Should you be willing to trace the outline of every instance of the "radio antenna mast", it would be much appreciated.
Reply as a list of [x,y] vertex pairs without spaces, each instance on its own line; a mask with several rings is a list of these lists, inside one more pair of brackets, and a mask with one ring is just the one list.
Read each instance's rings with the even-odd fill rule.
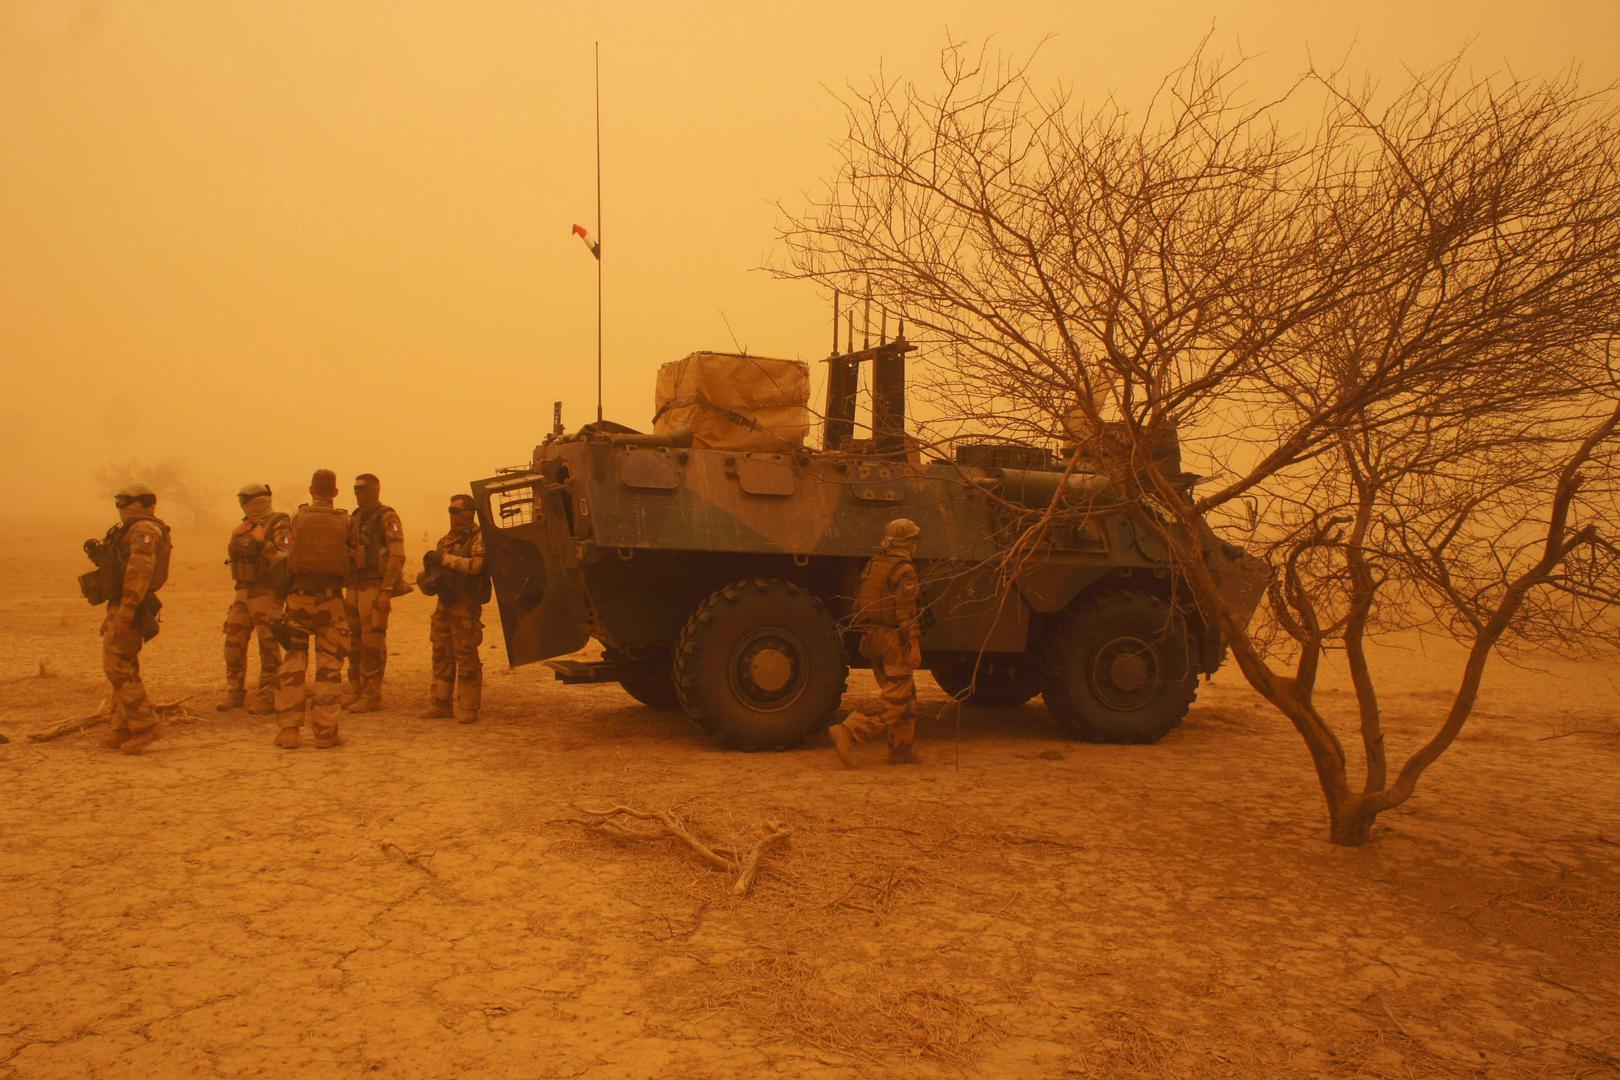
[[[595,57],[595,112],[597,241],[599,245],[602,234],[600,77],[600,48],[598,41],[594,43]],[[603,283],[601,258],[597,255],[597,422],[603,422]]]

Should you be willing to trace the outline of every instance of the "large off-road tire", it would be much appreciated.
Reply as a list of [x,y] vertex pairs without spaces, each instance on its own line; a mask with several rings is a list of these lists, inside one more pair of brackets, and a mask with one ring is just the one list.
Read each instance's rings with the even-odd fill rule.
[[793,746],[824,727],[846,691],[848,661],[835,620],[816,596],[798,586],[776,579],[754,578],[731,583],[711,594],[687,619],[674,658],[675,685],[681,705],[697,726],[719,742],[741,750],[778,749]]
[[1049,710],[1073,734],[1087,741],[1117,743],[1151,743],[1163,737],[1181,722],[1196,695],[1197,681],[1194,646],[1184,617],[1174,606],[1154,595],[1120,590],[1085,599],[1051,628],[1042,653],[1042,693]]
[[1041,692],[1040,668],[1034,659],[1024,654],[986,653],[981,656],[970,653],[955,653],[935,658],[930,672],[939,687],[952,697],[976,705],[994,707],[1013,707],[1022,705]]
[[627,674],[619,679],[620,686],[637,701],[653,709],[671,711],[681,708],[675,685],[672,664],[667,650],[647,651],[645,655],[628,654],[623,650],[611,647],[604,650],[604,659],[622,663],[636,663],[634,674]]

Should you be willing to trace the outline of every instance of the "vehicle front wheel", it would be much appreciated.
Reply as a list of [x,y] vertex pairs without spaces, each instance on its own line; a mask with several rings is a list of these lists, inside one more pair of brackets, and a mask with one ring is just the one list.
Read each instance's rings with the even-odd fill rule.
[[1075,735],[1090,742],[1143,743],[1155,742],[1179,725],[1196,695],[1197,675],[1193,661],[1194,651],[1185,618],[1176,608],[1157,596],[1120,590],[1085,600],[1053,627],[1043,649],[1042,694],[1051,713]]
[[847,657],[835,620],[816,596],[794,584],[776,579],[755,578],[730,583],[713,593],[687,618],[674,659],[674,681],[681,705],[696,724],[718,742],[742,750],[779,749],[794,746],[823,727],[845,693],[848,668]]
[[645,655],[636,656],[611,647],[604,650],[604,659],[624,664],[629,668],[618,680],[622,688],[633,698],[644,705],[657,710],[672,711],[681,707],[675,685],[672,666],[668,650],[647,651]]

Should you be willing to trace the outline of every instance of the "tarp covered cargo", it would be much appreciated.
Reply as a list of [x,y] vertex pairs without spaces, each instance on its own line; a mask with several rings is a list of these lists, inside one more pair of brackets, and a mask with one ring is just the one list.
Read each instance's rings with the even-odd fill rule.
[[740,451],[784,451],[802,446],[809,431],[809,370],[806,362],[731,354],[698,352],[660,367],[656,387],[655,434],[670,434],[683,427],[691,427],[695,446]]

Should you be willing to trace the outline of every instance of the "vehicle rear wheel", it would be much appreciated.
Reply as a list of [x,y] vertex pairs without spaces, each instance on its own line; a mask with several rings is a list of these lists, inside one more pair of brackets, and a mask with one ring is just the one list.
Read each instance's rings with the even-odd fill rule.
[[1147,743],[1156,741],[1180,724],[1197,693],[1197,674],[1193,661],[1194,651],[1184,616],[1168,602],[1149,594],[1122,591],[1107,593],[1084,602],[1054,627],[1043,650],[1042,693],[1049,710],[1073,734],[1090,742]]
[[1024,654],[998,653],[955,653],[935,658],[930,672],[939,687],[952,697],[976,705],[995,707],[1012,707],[1024,704],[1041,691],[1039,666]]
[[849,664],[835,621],[816,595],[782,580],[758,578],[730,583],[709,596],[686,621],[674,659],[674,680],[680,703],[692,720],[718,742],[742,750],[779,749],[795,745],[825,725],[845,692]]

